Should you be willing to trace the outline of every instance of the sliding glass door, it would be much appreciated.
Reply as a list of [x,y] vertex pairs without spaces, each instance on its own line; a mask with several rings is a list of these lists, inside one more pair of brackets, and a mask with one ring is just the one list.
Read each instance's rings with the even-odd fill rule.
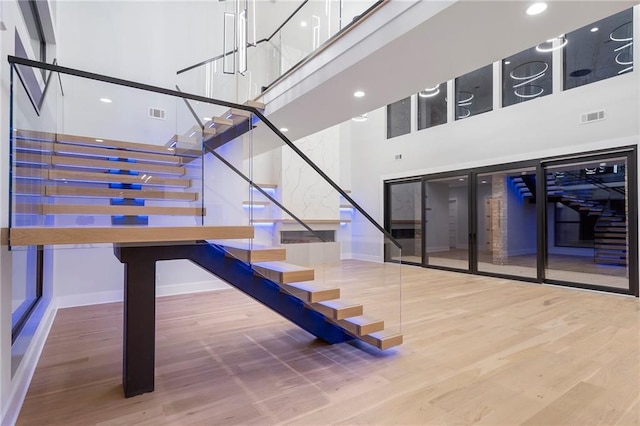
[[401,262],[416,264],[421,264],[422,260],[421,197],[421,180],[405,181],[394,183],[388,183],[385,188],[386,192],[386,207],[387,211],[385,216],[386,224],[386,228],[402,247],[400,255],[387,253],[385,256],[387,261]]
[[580,160],[545,163],[546,187],[546,220],[547,254],[545,276],[547,280],[572,284],[630,290],[630,266],[638,261],[631,258],[630,212],[634,215],[636,206],[629,203],[629,163],[627,155],[590,157]]
[[469,270],[469,181],[468,174],[432,178],[424,180],[425,232],[425,265],[465,270]]
[[637,161],[635,148],[621,148],[617,150],[580,154],[422,176],[421,180],[393,181],[386,184],[386,227],[403,245],[402,261],[425,266],[537,282],[638,295],[638,232]]
[[537,279],[537,221],[536,210],[537,196],[536,167],[521,168],[476,174],[476,233],[477,271],[488,273]]

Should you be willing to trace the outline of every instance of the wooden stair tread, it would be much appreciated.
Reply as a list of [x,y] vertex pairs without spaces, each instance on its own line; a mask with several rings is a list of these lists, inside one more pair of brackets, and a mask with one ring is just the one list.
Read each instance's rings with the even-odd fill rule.
[[168,174],[181,176],[185,174],[185,169],[181,166],[172,166],[122,161],[114,161],[94,159],[84,157],[51,156],[51,164],[55,166],[73,166],[89,168],[95,168],[105,170],[120,170]]
[[186,227],[151,227],[115,226],[113,227],[75,227],[71,228],[57,227],[14,227],[9,230],[9,241],[12,246],[34,245],[79,244],[104,243],[138,243],[161,242],[190,242],[204,240],[254,238],[253,228],[248,226],[208,226]]
[[383,330],[383,331],[372,333],[361,337],[362,340],[369,344],[378,348],[378,349],[385,350],[395,346],[401,345],[403,342],[403,335],[399,333],[389,330]]
[[376,332],[384,331],[384,321],[379,319],[364,315],[359,315],[361,316],[352,317],[337,321],[339,325],[351,333],[361,337],[361,336],[370,334]]
[[173,186],[186,188],[191,185],[191,179],[167,178],[160,178],[156,176],[116,174],[74,171],[37,169],[24,167],[16,167],[14,171],[17,177],[21,177],[36,178],[54,180],[64,180],[80,182],[97,183],[103,182],[118,183],[126,183],[153,186]]
[[340,288],[335,288],[327,287],[310,282],[294,282],[286,284],[281,284],[281,287],[288,292],[298,298],[308,303],[315,303],[329,300],[338,299],[340,296]]
[[120,149],[113,147],[85,146],[86,145],[60,143],[53,141],[39,141],[27,139],[16,139],[15,144],[17,152],[25,152],[57,154],[87,155],[92,157],[111,158],[115,157],[120,158],[129,158],[141,161],[172,164],[178,165],[182,163],[182,157],[175,155],[170,155]]
[[337,320],[363,315],[363,305],[342,300],[329,300],[312,304],[311,306],[316,310],[326,316],[332,319]]
[[264,103],[258,101],[252,100],[247,100],[242,104],[248,106],[253,107],[260,110],[264,110],[266,106]]
[[33,131],[28,130],[18,129],[15,133],[18,138],[24,138],[49,141],[65,144],[76,144],[90,146],[119,148],[124,150],[128,150],[146,152],[169,155],[174,155],[174,150],[164,146],[147,144],[136,142],[132,142],[110,139],[97,138],[57,133]]
[[267,278],[280,284],[284,284],[301,281],[312,281],[314,278],[314,270],[308,268],[279,261],[273,261],[271,262],[260,262],[252,264],[254,270]]
[[270,202],[268,201],[257,201],[253,200],[255,201],[243,201],[243,205],[253,205],[266,206],[270,204]]
[[217,243],[225,249],[225,251],[234,257],[248,263],[254,263],[276,261],[281,261],[286,259],[286,249],[277,247],[268,247],[253,245],[249,243],[237,242],[220,242],[222,243]]
[[[34,213],[46,215],[146,215],[174,215],[199,216],[203,215],[204,210],[199,207],[167,207],[145,206],[117,205],[108,205],[92,204],[88,205],[82,204],[44,204],[40,205],[22,205],[27,207],[36,208],[35,213],[32,209],[29,213]],[[20,212],[21,207],[16,205],[16,212]]]
[[155,190],[143,189],[139,190],[123,189],[117,189],[97,187],[84,187],[65,185],[59,186],[44,186],[43,195],[50,196],[88,197],[95,198],[125,198],[148,199],[194,201],[198,200],[198,193]]

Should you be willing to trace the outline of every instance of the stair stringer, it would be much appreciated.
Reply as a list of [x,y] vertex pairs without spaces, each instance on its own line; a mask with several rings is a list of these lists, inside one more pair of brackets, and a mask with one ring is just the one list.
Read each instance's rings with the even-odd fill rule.
[[183,258],[187,259],[221,279],[315,336],[331,344],[339,343],[355,339],[340,327],[330,322],[320,313],[306,307],[300,299],[281,291],[280,286],[274,282],[263,277],[256,275],[249,265],[237,259],[225,255],[224,249],[201,241],[198,245],[182,246],[188,249]]

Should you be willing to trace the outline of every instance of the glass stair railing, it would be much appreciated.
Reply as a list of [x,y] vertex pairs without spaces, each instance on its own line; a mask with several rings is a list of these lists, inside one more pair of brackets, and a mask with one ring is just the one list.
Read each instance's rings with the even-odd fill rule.
[[[59,73],[65,91],[50,90],[39,111],[34,108],[27,87],[16,80],[12,81],[10,243],[15,250],[25,246],[69,244],[82,249],[104,242],[136,244],[154,241],[194,241],[223,251],[303,305],[303,311],[314,315],[350,336],[383,350],[401,344],[401,270],[399,264],[383,262],[385,252],[400,258],[400,245],[337,183],[348,177],[340,176],[338,140],[306,138],[292,143],[261,113],[262,104],[251,102],[241,105],[61,67],[10,57],[14,77],[37,68]],[[243,282],[229,282],[247,293],[263,291],[247,283],[251,276],[244,276]]]

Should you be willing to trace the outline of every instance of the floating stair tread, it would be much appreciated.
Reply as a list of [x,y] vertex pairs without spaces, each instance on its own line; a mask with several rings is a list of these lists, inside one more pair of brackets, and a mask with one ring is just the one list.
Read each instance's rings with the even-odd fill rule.
[[181,166],[173,166],[123,161],[114,161],[95,159],[84,157],[52,156],[48,158],[53,166],[71,166],[107,170],[119,170],[134,171],[152,173],[157,173],[181,176],[185,174],[185,169]]
[[603,258],[597,258],[595,259],[596,263],[605,263],[612,264],[627,265],[627,260],[625,259],[604,258]]
[[339,320],[337,323],[351,333],[360,336],[367,335],[376,332],[384,331],[384,321],[379,319],[364,315],[352,317],[343,320]]
[[255,108],[259,110],[264,110],[265,108],[265,104],[261,102],[252,100],[246,100],[248,101],[244,102],[244,105],[249,106]]
[[227,253],[238,259],[248,263],[254,263],[286,260],[286,248],[271,247],[267,247],[252,245],[248,243],[236,242],[221,242],[219,243],[215,243],[223,247]]
[[367,343],[378,348],[378,349],[385,350],[397,346],[401,345],[403,342],[403,338],[402,334],[389,330],[383,330],[383,331],[372,333],[368,335],[362,336],[361,339]]
[[253,200],[255,201],[243,201],[243,205],[256,206],[266,206],[270,204],[270,202],[268,201],[257,201]]
[[44,187],[44,195],[49,196],[91,197],[94,198],[126,198],[147,199],[176,200],[195,201],[199,198],[197,193],[187,192],[166,191],[142,189],[141,190],[119,189],[91,187],[80,187],[64,185],[62,186],[48,186]]
[[[303,223],[310,224],[332,224],[349,223],[352,221],[349,219],[301,219]],[[274,219],[274,221],[280,221],[284,224],[299,224],[299,222],[293,219]]]
[[219,117],[214,117],[210,120],[208,121],[204,124],[205,132],[207,128],[208,129],[219,129],[223,127],[227,128],[233,126],[233,120],[227,118]]
[[191,179],[165,178],[160,178],[156,176],[134,175],[103,173],[84,172],[76,171],[50,170],[37,170],[43,172],[42,176],[51,180],[65,180],[83,182],[100,182],[123,183],[136,184],[150,186],[173,186],[186,188],[191,185]]
[[342,300],[330,300],[328,301],[319,302],[311,305],[315,310],[332,319],[337,320],[363,315],[363,305]]
[[129,151],[137,151],[161,154],[169,155],[173,156],[176,152],[170,147],[133,142],[107,139],[100,139],[97,142],[96,138],[90,138],[81,136],[61,134],[56,134],[55,142],[66,144],[77,144],[90,146],[107,147],[111,147]]
[[106,148],[68,144],[55,144],[53,147],[53,151],[57,154],[71,154],[90,155],[96,157],[112,158],[110,157],[126,158],[145,161],[154,162],[174,164],[178,165],[182,163],[182,157],[175,155],[167,155],[143,152],[137,151],[123,150],[116,148]]
[[9,243],[14,246],[33,245],[80,244],[103,243],[138,243],[161,242],[186,242],[190,243],[201,240],[234,239],[253,238],[254,234],[253,228],[248,226],[207,226],[185,227],[151,227],[116,226],[112,227],[76,227],[70,228],[56,227],[14,227],[9,230]]
[[59,215],[63,214],[72,215],[169,215],[176,216],[180,215],[191,216],[199,216],[203,215],[204,209],[197,207],[166,207],[144,206],[118,205],[103,205],[93,204],[89,205],[69,204],[45,204],[39,206],[39,211],[45,215]]
[[314,270],[309,268],[278,261],[271,262],[263,262],[253,263],[253,268],[259,273],[267,278],[280,284],[284,284],[302,281],[312,281],[314,278]]
[[340,289],[327,287],[310,282],[294,282],[286,284],[282,284],[282,288],[296,297],[308,303],[315,303],[330,300],[339,299],[340,295]]
[[259,187],[264,189],[265,188],[275,189],[279,186],[277,184],[263,183],[255,183],[255,185]]

